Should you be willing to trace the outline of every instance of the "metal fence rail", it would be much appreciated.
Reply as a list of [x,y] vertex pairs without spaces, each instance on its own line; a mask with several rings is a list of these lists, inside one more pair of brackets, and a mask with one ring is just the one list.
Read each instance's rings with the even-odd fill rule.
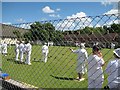
[[[107,79],[108,75],[105,74],[105,70],[109,61],[114,58],[113,57],[113,50],[120,47],[120,31],[119,14],[109,14],[111,15],[91,16],[86,17],[70,18],[56,20],[44,21],[37,22],[24,23],[9,25],[2,24],[2,35],[0,41],[0,50],[2,58],[2,72],[8,74],[10,78],[4,78],[5,80],[10,81],[15,84],[20,85],[25,88],[24,85],[29,86],[26,88],[81,88],[88,88],[88,75],[87,71],[83,76],[85,79],[84,81],[80,81],[76,79],[78,75],[77,74],[76,69],[78,65],[77,56],[77,54],[71,53],[70,48],[75,49],[73,50],[79,49],[80,44],[83,43],[85,44],[85,48],[87,51],[89,57],[92,53],[92,49],[93,45],[97,45],[98,44],[101,48],[101,50],[105,64],[103,67],[104,81],[103,85],[101,86],[103,87],[107,85]],[[20,61],[20,42],[24,44],[23,53],[23,62]],[[48,47],[48,55],[46,54],[42,54],[42,50],[45,43]],[[18,41],[18,53],[16,50],[16,44]],[[16,54],[19,54],[18,61],[16,61]],[[7,46],[7,52],[3,51],[5,46]],[[85,66],[87,67],[89,63],[86,60]],[[25,60],[29,60],[30,57],[30,62]],[[101,82],[97,84],[99,85]],[[89,71],[90,69],[86,70]],[[99,78],[100,76],[96,77]],[[29,45],[27,44],[30,43]],[[30,46],[31,43],[31,48]],[[95,73],[98,71],[94,72]]]

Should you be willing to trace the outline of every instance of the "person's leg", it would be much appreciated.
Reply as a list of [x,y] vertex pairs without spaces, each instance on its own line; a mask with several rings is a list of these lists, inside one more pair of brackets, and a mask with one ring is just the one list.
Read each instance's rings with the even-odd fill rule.
[[79,81],[82,77],[82,73],[78,73]]
[[23,62],[23,52],[20,52],[20,61]]
[[20,52],[16,52],[16,56],[15,60],[18,61],[19,53]]
[[88,79],[88,86],[89,90],[93,90],[94,87],[95,89],[95,81],[93,79],[89,78]]
[[45,64],[47,61],[47,53],[45,53]]
[[87,73],[86,63],[84,62],[83,66],[84,74]]
[[101,79],[96,79],[95,82],[95,88],[97,89],[101,89],[102,88],[103,80]]
[[45,53],[43,53],[42,56],[42,61],[45,62]]
[[28,65],[31,65],[30,59],[31,55],[29,52],[27,56]]

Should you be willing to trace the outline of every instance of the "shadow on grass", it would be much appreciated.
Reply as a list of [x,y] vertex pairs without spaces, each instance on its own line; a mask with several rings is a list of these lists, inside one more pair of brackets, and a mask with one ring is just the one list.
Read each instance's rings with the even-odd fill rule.
[[12,62],[14,62],[16,64],[24,64],[24,62],[17,61],[16,62],[14,58],[8,58],[7,61]]
[[56,79],[67,80],[75,80],[75,78],[64,77],[60,77],[51,75],[50,76],[55,78]]

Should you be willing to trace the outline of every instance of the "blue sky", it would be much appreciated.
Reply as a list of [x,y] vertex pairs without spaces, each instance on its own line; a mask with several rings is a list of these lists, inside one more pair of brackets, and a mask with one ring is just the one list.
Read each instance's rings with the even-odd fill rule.
[[87,16],[95,16],[102,15],[106,13],[107,14],[116,13],[117,11],[115,3],[110,3],[94,2],[2,2],[2,23],[11,24],[21,23],[30,22],[38,21],[49,20],[54,20],[68,18],[77,17],[78,15],[82,17]]

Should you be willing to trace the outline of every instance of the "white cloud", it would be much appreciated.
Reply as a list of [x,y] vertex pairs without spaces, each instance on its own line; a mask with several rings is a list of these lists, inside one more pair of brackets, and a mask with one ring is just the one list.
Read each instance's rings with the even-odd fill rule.
[[60,11],[62,9],[58,8],[57,7],[56,11]]
[[102,26],[98,24],[94,27],[100,27]]
[[49,6],[46,6],[41,10],[45,13],[53,13],[56,12],[49,7]]
[[72,16],[67,16],[67,19],[71,20],[71,22],[72,22],[76,25],[77,23],[76,29],[83,28],[87,26],[88,26],[92,27],[93,25],[91,23],[92,19],[91,21],[91,18],[87,17],[86,13],[82,12],[78,12],[80,13],[73,14]]
[[93,27],[92,23],[90,22],[92,22],[91,18],[87,17],[86,13],[82,12],[78,12],[80,13],[73,14],[70,16],[68,16],[63,20],[56,25],[56,29],[59,30],[75,30],[85,28],[86,26]]
[[64,20],[60,22],[56,25],[56,30],[73,30],[73,29],[75,26],[76,25],[72,22],[68,20]]
[[86,17],[86,14],[84,12],[80,12],[80,13],[73,14],[72,16],[67,16],[67,19],[76,18]]
[[59,18],[61,16],[59,14],[55,15],[57,14],[52,14],[48,15],[51,17],[55,17]]
[[22,23],[26,21],[22,18],[20,18],[16,20],[17,22]]
[[117,14],[118,13],[118,9],[111,9],[111,10],[103,14]]
[[2,24],[10,25],[13,23],[10,22],[6,22]]
[[110,5],[112,3],[107,0],[103,0],[105,1],[101,1],[101,4],[105,6]]
[[120,20],[113,20],[105,24],[109,26],[114,23],[117,24],[119,24]]
[[29,26],[33,24],[34,23],[29,23],[27,24],[20,24],[19,27],[21,28],[28,29],[32,28]]
[[106,6],[111,4],[115,2],[119,2],[119,0],[101,0],[101,4]]

